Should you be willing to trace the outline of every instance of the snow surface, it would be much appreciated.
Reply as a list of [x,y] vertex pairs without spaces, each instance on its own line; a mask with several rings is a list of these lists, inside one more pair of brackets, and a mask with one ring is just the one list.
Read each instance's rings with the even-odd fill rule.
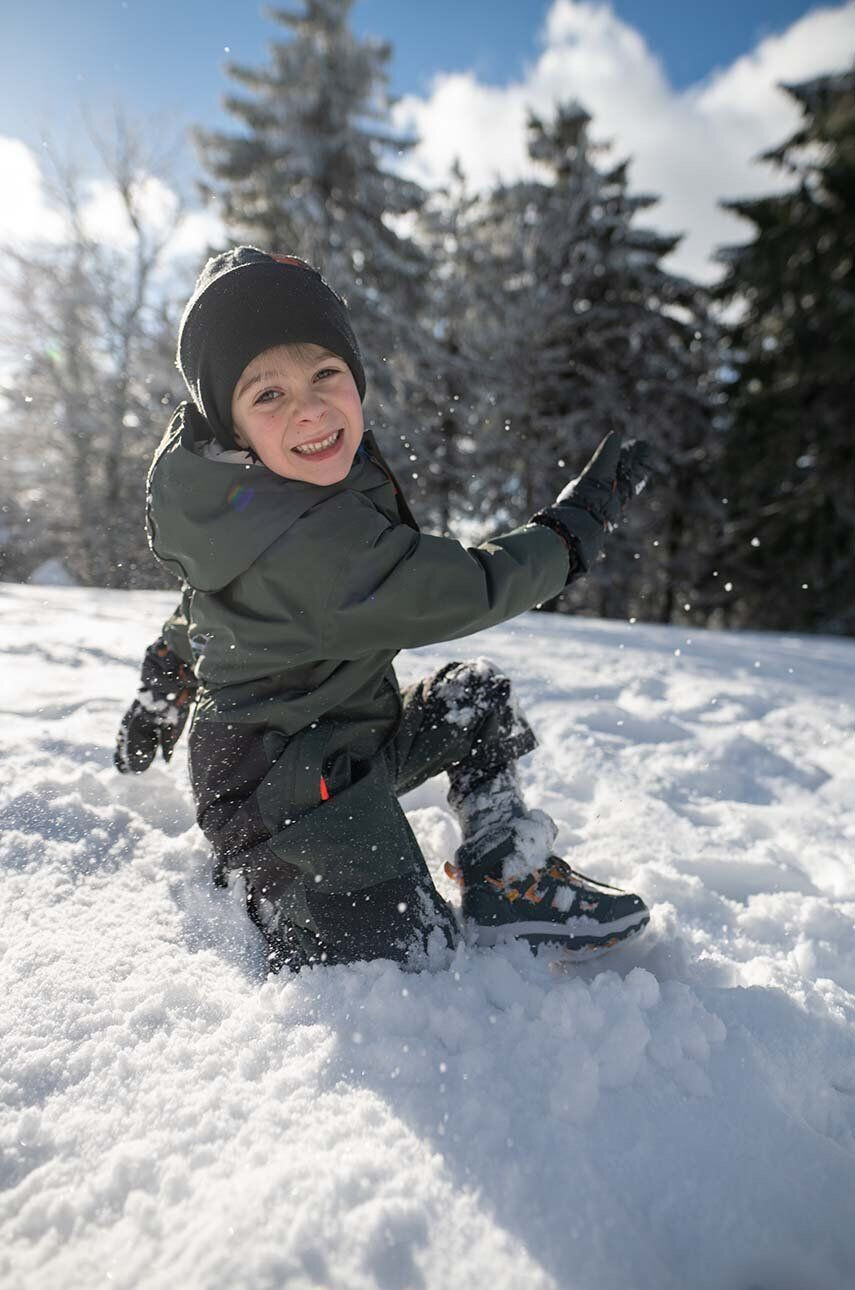
[[[522,947],[460,951],[450,971],[407,975],[385,962],[264,979],[260,941],[231,894],[209,884],[207,848],[194,825],[184,749],[138,778],[119,777],[111,763],[115,726],[135,691],[142,652],[175,602],[169,595],[1,585],[3,759],[0,765],[0,1282],[5,1287],[332,1287],[629,1290],[850,1290],[855,1283],[855,937],[855,774],[851,752],[855,649],[851,641],[704,632],[533,615],[464,641],[400,656],[402,684],[454,658],[488,657],[509,673],[542,745],[519,764],[528,802],[556,818],[560,852],[584,872],[637,889],[652,906],[652,926],[638,941],[584,967],[560,972]],[[441,776],[403,800],[437,879],[458,838]]]

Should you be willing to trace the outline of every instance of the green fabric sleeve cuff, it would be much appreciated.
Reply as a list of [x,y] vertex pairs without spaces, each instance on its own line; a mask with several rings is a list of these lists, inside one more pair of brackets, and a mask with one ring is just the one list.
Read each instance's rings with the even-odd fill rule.
[[193,667],[193,655],[188,636],[191,592],[185,587],[180,604],[169,618],[163,623],[162,636],[169,647],[181,660]]

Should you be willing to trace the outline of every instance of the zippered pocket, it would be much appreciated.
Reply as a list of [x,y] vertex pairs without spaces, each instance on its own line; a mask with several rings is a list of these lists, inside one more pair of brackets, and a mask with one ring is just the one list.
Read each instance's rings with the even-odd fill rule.
[[278,731],[267,731],[263,737],[265,751],[271,762],[270,768],[258,790],[257,797],[262,816],[272,833],[277,833],[289,823],[322,804],[330,795],[324,772],[325,754],[332,735],[332,727],[328,724],[318,724],[289,737]]

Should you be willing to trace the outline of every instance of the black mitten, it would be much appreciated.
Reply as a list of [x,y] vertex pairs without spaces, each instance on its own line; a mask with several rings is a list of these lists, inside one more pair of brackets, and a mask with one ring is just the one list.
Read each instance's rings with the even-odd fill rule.
[[654,463],[654,455],[648,443],[642,440],[633,440],[623,446],[619,456],[616,473],[617,491],[620,499],[622,512],[628,501],[643,491],[650,478]]
[[141,684],[136,698],[122,719],[114,754],[114,764],[121,773],[140,773],[148,769],[160,746],[164,761],[169,761],[187,720],[198,686],[192,667],[172,651],[161,637],[146,649],[141,672]]
[[531,521],[551,527],[563,537],[569,548],[571,557],[568,581],[580,574],[588,572],[601,552],[606,532],[614,528],[619,522],[626,503],[644,487],[650,470],[651,456],[648,444],[635,440],[621,449],[621,433],[612,431],[605,437],[580,476],[566,485],[553,504],[533,516]]

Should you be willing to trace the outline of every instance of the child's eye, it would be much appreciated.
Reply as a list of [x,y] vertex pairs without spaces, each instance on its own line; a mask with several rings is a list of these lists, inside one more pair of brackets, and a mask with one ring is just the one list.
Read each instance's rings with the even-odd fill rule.
[[255,400],[256,404],[261,403],[266,403],[271,401],[279,396],[279,392],[273,389],[269,389],[261,392]]
[[339,374],[341,369],[330,367],[320,369],[315,375],[315,379],[319,379]]

